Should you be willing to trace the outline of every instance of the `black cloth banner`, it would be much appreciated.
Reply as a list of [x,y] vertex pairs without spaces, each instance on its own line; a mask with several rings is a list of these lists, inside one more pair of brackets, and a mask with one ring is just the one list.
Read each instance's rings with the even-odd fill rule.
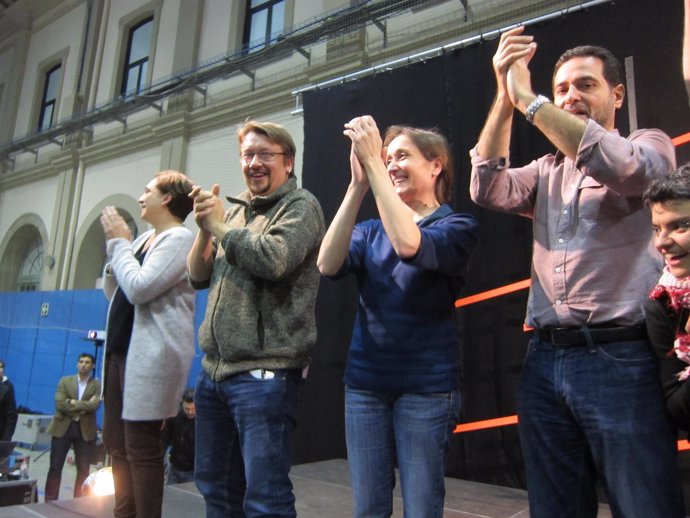
[[[383,132],[391,123],[437,128],[448,137],[455,158],[454,209],[475,214],[481,225],[481,239],[472,261],[465,296],[529,278],[531,254],[531,220],[481,209],[470,201],[468,191],[470,168],[469,151],[475,144],[496,90],[491,63],[497,39],[450,52],[442,56],[332,88],[303,93],[305,130],[303,185],[320,199],[328,225],[338,208],[349,181],[349,139],[342,135],[343,124],[358,115],[371,114]],[[530,67],[535,91],[551,96],[551,77],[555,61],[565,49],[591,43],[609,48],[620,60],[633,56],[638,127],[658,127],[673,137],[690,131],[690,112],[681,74],[682,3],[678,0],[625,0],[593,7],[528,27],[526,32],[534,35],[539,47]],[[463,422],[468,422],[514,414],[516,388],[528,337],[522,330],[528,291],[524,290],[458,310],[463,368]],[[334,282],[322,280],[317,306],[318,342],[303,402],[296,446],[297,463],[344,456],[342,374],[353,323],[356,288],[353,279]],[[447,473],[451,476],[517,487],[525,486],[516,426],[512,426],[454,435]],[[520,165],[553,150],[553,146],[516,113],[511,145],[511,164]],[[617,127],[624,136],[629,132],[627,101],[617,117]],[[360,220],[378,217],[370,195],[360,213]],[[690,145],[678,149],[679,164],[690,159]]]

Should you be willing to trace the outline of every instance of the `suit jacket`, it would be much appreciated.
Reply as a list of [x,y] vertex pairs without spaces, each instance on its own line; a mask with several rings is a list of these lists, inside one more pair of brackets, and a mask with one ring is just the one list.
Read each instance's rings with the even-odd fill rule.
[[18,417],[18,413],[13,386],[11,382],[5,378],[0,384],[0,440],[5,441],[10,441],[15,430]]
[[[89,379],[86,389],[81,399],[72,404],[68,404],[67,400],[78,400],[78,375],[73,375],[60,378],[55,395],[55,402],[56,412],[46,432],[57,438],[64,436],[73,420],[78,419],[83,439],[87,441],[95,440],[97,431],[96,412],[100,403],[100,382],[92,378]],[[94,395],[95,399],[91,400]]]

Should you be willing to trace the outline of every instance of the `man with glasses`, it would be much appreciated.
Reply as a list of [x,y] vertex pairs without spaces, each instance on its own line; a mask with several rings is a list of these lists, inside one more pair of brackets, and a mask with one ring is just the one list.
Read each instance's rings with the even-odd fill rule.
[[195,393],[196,421],[196,441],[195,476],[197,485],[205,500],[207,518],[257,516],[296,517],[294,497],[289,476],[299,388],[303,370],[309,364],[309,351],[316,339],[314,308],[319,279],[316,258],[325,227],[320,205],[313,195],[298,187],[294,170],[296,147],[289,133],[281,125],[249,121],[238,131],[241,168],[248,190],[235,197],[226,197],[232,206],[226,211],[219,197],[220,187],[216,184],[207,192],[196,185],[190,196],[194,198],[194,215],[200,230],[188,258],[189,276],[193,286],[200,289],[210,287],[206,315],[199,331],[199,344],[205,355]]

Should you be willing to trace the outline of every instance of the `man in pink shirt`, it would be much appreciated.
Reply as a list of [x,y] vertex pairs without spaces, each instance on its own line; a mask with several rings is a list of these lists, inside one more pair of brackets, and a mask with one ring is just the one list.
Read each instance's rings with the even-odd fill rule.
[[[533,248],[531,285],[526,324],[535,330],[524,362],[517,403],[532,518],[596,517],[598,507],[595,480],[603,482],[614,517],[681,518],[685,513],[676,464],[675,436],[664,415],[658,376],[643,323],[642,302],[658,277],[661,265],[652,243],[652,232],[642,195],[651,180],[667,175],[675,166],[674,148],[668,136],[656,129],[638,130],[625,139],[615,129],[615,113],[622,105],[625,93],[621,64],[607,49],[591,46],[576,47],[564,53],[555,65],[552,100],[532,90],[529,64],[538,44],[519,26],[503,34],[493,61],[498,93],[472,155],[471,197],[479,205],[533,219]],[[512,168],[508,159],[513,115],[517,109],[558,148],[524,167]]]

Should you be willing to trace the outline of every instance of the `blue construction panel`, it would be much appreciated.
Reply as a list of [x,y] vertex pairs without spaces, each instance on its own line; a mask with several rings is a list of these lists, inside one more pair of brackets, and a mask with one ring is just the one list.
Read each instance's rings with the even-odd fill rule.
[[[68,325],[72,309],[73,291],[52,291],[43,293],[42,306],[45,310],[41,315],[38,326],[35,354],[37,360],[44,356],[51,357],[59,356],[64,357],[69,329]],[[50,368],[62,373],[62,362],[50,364]]]
[[93,374],[99,378],[101,373],[103,350],[102,343],[98,348],[93,341],[85,339],[89,330],[104,330],[108,304],[102,290],[80,290],[74,292],[73,308],[69,325],[70,329],[66,352],[65,375],[71,374],[75,371],[78,358],[81,353],[88,353],[97,358],[97,364]]
[[46,313],[41,315],[39,322],[39,326],[44,328],[53,329],[66,328],[65,324],[70,321],[70,317],[72,310],[75,292],[71,291],[43,291],[42,305],[46,306]]
[[43,296],[43,292],[23,292],[15,294],[13,311],[6,358],[6,373],[14,385],[17,404],[21,406],[27,406],[28,400],[29,384],[31,380],[35,353],[36,339]]
[[62,375],[62,367],[64,360],[64,354],[51,354],[45,353],[36,356],[33,367],[31,380],[29,386],[25,405],[33,412],[44,414],[50,414],[54,412],[54,396],[58,381]]
[[15,293],[15,306],[12,321],[12,327],[30,326],[37,327],[40,318],[41,306],[43,300],[44,292],[36,291],[30,292],[21,292]]
[[101,330],[105,329],[105,324],[108,305],[108,302],[104,295],[102,290],[80,290],[73,292],[74,296],[73,301],[73,309],[71,317],[70,324],[73,329],[85,332],[91,329],[96,329]]
[[198,376],[201,369],[201,360],[203,356],[203,352],[200,350],[198,342],[198,329],[203,320],[206,311],[208,294],[208,290],[197,291],[195,303],[195,315],[194,319],[195,329],[195,354],[188,380],[187,386],[191,387],[195,387]]
[[195,323],[195,328],[198,329],[204,318],[207,306],[208,290],[201,290],[196,292],[195,307],[195,315],[194,319]]
[[[0,357],[6,360],[8,375],[16,387],[17,404],[34,411],[52,413],[54,406],[54,394],[59,377],[75,373],[79,354],[85,352],[95,355],[98,360],[95,375],[100,378],[104,351],[91,341],[85,339],[89,330],[105,330],[108,304],[101,290],[64,291],[15,293],[0,293]],[[208,291],[204,290],[196,294],[195,329],[197,330],[205,315]],[[188,381],[189,386],[194,387],[201,368],[202,353],[199,348],[195,330],[195,355]],[[42,303],[48,303],[48,315],[41,316]],[[98,413],[99,424],[102,418],[102,409]]]
[[41,316],[37,333],[33,368],[27,397],[26,404],[33,412],[52,413],[54,406],[54,395],[57,383],[65,369],[65,354],[69,328],[69,321],[73,303],[74,291],[52,291],[43,293],[43,301],[42,305],[46,310]]
[[11,330],[11,326],[14,308],[15,293],[9,292],[0,293],[0,359],[5,359],[7,355],[9,347],[9,339]]
[[21,327],[13,326],[10,331],[8,342],[8,349],[6,361],[6,370],[12,371],[14,379],[23,379],[28,382],[30,366],[33,361],[36,339],[38,328],[34,325],[29,327]]
[[43,292],[24,292],[15,294],[14,307],[8,344],[9,344],[6,362],[6,371],[15,384],[15,389],[20,384],[28,384],[34,357],[36,338],[40,316],[40,310],[43,297]]

